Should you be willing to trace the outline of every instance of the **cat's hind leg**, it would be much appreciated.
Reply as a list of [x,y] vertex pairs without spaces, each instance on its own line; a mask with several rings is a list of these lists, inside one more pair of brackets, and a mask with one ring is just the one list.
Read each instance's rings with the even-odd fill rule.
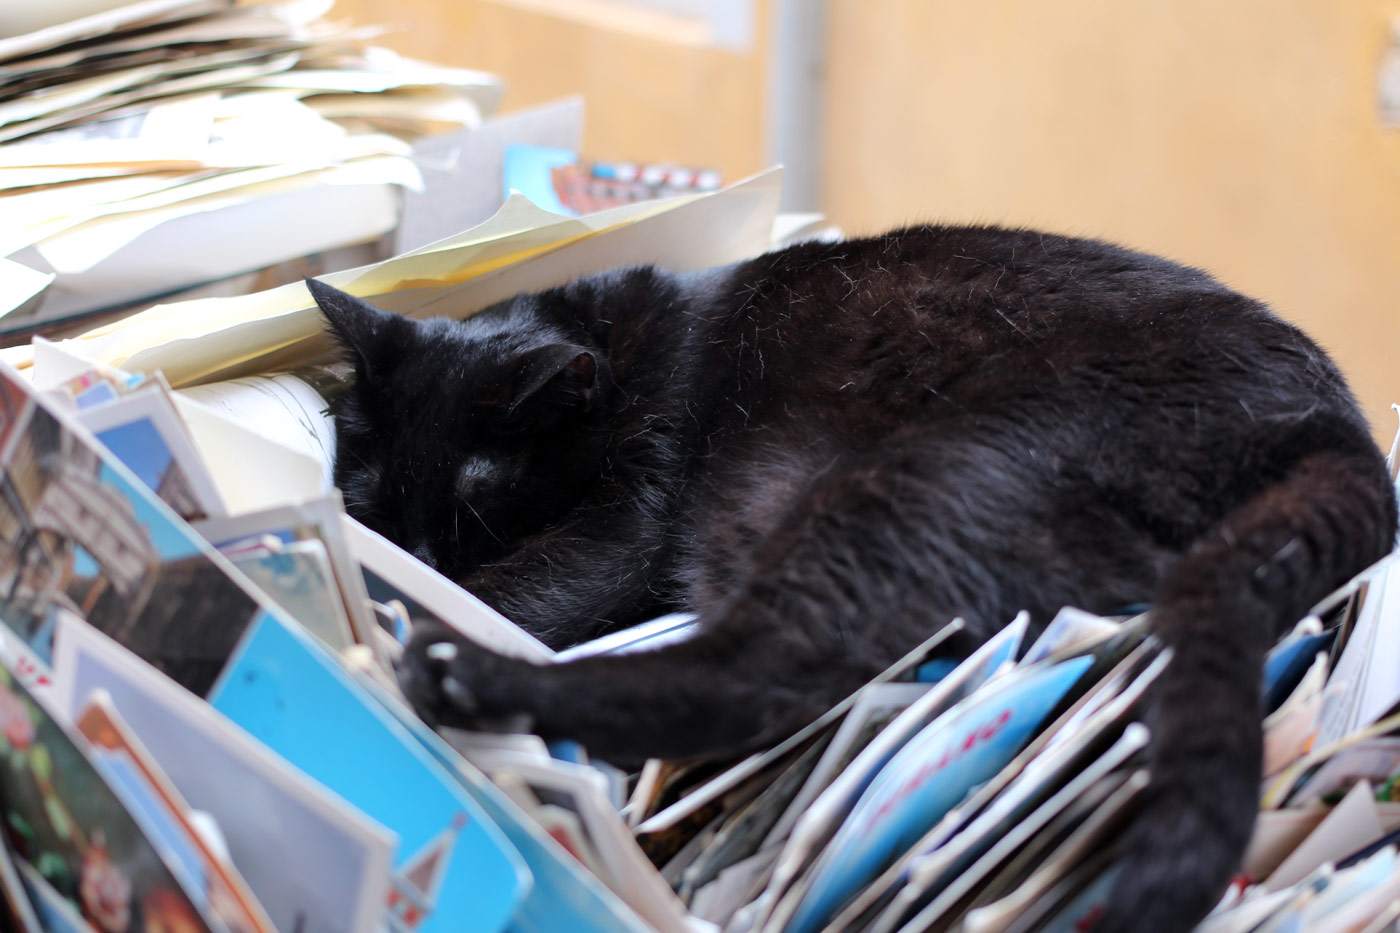
[[1173,659],[1154,688],[1147,721],[1152,733],[1149,761],[1151,780],[1146,805],[1131,827],[1107,910],[1094,928],[1105,933],[1188,930],[1216,903],[1245,851],[1258,807],[1262,756],[1260,676],[1267,648],[1329,591],[1385,554],[1395,541],[1396,511],[1384,465],[1361,428],[1347,437],[1337,425],[1304,426],[1293,436],[1320,449],[1297,460],[1282,480],[1258,493],[1200,538],[1162,582],[1152,612],[1153,630],[1173,651]]

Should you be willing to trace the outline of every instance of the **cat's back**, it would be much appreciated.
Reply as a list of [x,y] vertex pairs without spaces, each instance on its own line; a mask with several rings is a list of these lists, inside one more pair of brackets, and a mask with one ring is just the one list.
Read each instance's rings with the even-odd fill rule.
[[944,340],[960,332],[979,343],[1035,339],[1065,330],[1082,331],[1086,328],[1196,322],[1215,308],[1237,305],[1249,318],[1270,319],[1262,307],[1240,296],[1203,271],[1159,257],[1096,240],[999,227],[922,225],[835,243],[805,242],[755,259],[737,269],[726,304],[735,322],[755,317],[761,327],[813,325],[842,337],[879,333],[909,333],[909,325],[935,324]]
[[803,385],[802,394],[822,403],[876,400],[884,411],[910,405],[967,405],[990,396],[1041,394],[1054,386],[1170,396],[1174,388],[1208,391],[1214,399],[1267,381],[1285,409],[1313,389],[1331,390],[1344,409],[1351,404],[1338,373],[1314,343],[1259,302],[1232,290],[1201,270],[1100,241],[998,227],[925,225],[837,243],[804,243],[760,257],[736,269],[719,323],[742,381],[747,378],[758,400],[787,384]]

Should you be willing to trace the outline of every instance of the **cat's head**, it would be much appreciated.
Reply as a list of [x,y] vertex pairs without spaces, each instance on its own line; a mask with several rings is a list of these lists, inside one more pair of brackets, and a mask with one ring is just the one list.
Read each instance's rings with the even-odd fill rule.
[[307,285],[355,370],[355,383],[332,405],[337,427],[336,483],[343,493],[349,514],[448,575],[459,577],[512,551],[525,538],[555,522],[572,507],[601,468],[601,414],[608,381],[605,354],[543,319],[536,296],[521,296],[481,312],[466,321],[435,319],[416,321],[380,310],[360,299],[310,279]]

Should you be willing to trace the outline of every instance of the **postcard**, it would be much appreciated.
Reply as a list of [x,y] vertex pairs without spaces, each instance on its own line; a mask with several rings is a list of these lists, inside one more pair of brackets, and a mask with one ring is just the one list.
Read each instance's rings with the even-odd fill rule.
[[777,911],[781,905],[785,914],[795,909],[798,895],[785,893],[809,868],[878,773],[914,735],[987,681],[1010,669],[1028,624],[1028,616],[1023,614],[977,649],[954,670],[898,714],[809,805],[800,811],[792,807],[769,835],[769,843],[788,836],[771,881],[770,909]]
[[1095,852],[1110,844],[1110,836],[1122,827],[1148,784],[1148,772],[1143,768],[1128,774],[1117,773],[1099,781],[1045,829],[1043,845],[1028,845],[978,894],[976,903],[963,919],[968,933],[998,933],[1032,901],[1042,894]]
[[316,538],[288,541],[277,535],[263,534],[255,537],[221,546],[220,551],[256,586],[289,615],[336,654],[356,643],[355,638],[325,543]]
[[0,829],[11,852],[30,867],[72,911],[100,930],[181,929],[213,929],[204,912],[208,905],[201,892],[187,890],[99,770],[57,718],[5,669],[0,667],[0,749],[8,763],[0,769],[0,807],[4,811]]
[[931,685],[926,683],[887,683],[874,686],[864,691],[841,723],[799,792],[789,805],[769,836],[770,842],[785,836],[821,793],[847,769],[858,755],[903,712],[929,692]]
[[748,803],[737,807],[723,818],[710,842],[684,870],[681,877],[680,894],[685,899],[689,899],[731,867],[756,853],[764,844],[766,838],[776,822],[785,811],[797,805],[794,798],[808,783],[835,743],[835,738],[830,744],[814,743],[804,751]]
[[713,881],[696,891],[690,903],[690,909],[693,917],[724,927],[729,925],[740,909],[754,900],[771,871],[778,854],[777,847],[770,847],[724,869]]
[[[1321,712],[1329,693],[1326,683],[1328,671],[1328,657],[1323,649],[1317,655],[1289,697],[1266,717],[1263,724],[1264,740],[1263,774],[1268,778],[1305,755],[1312,746],[1317,736]],[[1334,684],[1332,691],[1338,690]]]
[[652,650],[693,637],[699,630],[698,617],[693,613],[671,613],[643,623],[611,633],[556,653],[555,660],[560,663],[600,655],[617,655]]
[[199,880],[207,894],[210,910],[232,933],[273,933],[275,928],[237,870],[212,849],[191,821],[188,806],[122,718],[106,691],[94,691],[74,722],[75,730],[88,741],[88,750],[97,765],[114,785],[128,789],[146,809],[156,814],[169,833],[171,849],[180,853],[187,864],[187,875]]
[[269,613],[258,620],[208,697],[211,705],[287,761],[399,836],[387,904],[392,918],[423,931],[503,930],[532,883],[529,871],[507,839],[453,777],[311,637]]
[[152,381],[132,392],[106,404],[84,407],[75,415],[76,420],[90,431],[149,489],[187,521],[225,514],[226,506],[163,386],[157,381]]
[[388,659],[378,655],[377,625],[363,580],[344,534],[344,515],[339,492],[335,490],[326,496],[242,515],[211,519],[195,524],[195,530],[218,549],[256,536],[269,535],[288,545],[302,541],[319,541],[324,549],[356,642],[371,647],[387,670]]
[[75,904],[46,881],[43,876],[25,861],[17,859],[16,866],[23,889],[31,904],[40,928],[45,933],[93,933],[93,928],[79,911]]
[[378,933],[389,894],[389,871],[395,836],[291,765],[210,707],[115,642],[73,617],[61,619],[54,673],[56,707],[75,717],[95,690],[102,690],[188,806],[210,814],[220,824],[232,861],[278,930],[299,930],[308,933]]
[[43,933],[44,928],[36,914],[18,867],[2,832],[0,834],[0,893],[3,893],[3,902],[0,907],[7,911],[8,916],[17,928],[17,933]]
[[361,680],[361,685],[458,783],[476,801],[523,858],[534,880],[512,920],[512,929],[542,933],[611,933],[615,931],[639,933],[647,928],[625,903],[596,877],[583,869],[567,851],[524,811],[539,806],[539,801],[521,778],[516,781],[523,798],[518,802],[509,793],[511,775],[502,773],[499,784],[487,779],[476,767],[458,755],[441,736],[425,725],[403,702],[372,681]]
[[1027,666],[1055,655],[1061,655],[1086,649],[1116,634],[1119,628],[1118,624],[1102,617],[1071,607],[1065,607],[1058,612],[1038,638],[1028,649],[1020,663]]
[[594,852],[604,869],[604,880],[649,925],[662,933],[683,933],[687,928],[684,906],[648,861],[616,811],[606,800],[605,779],[589,767],[556,761],[544,764],[520,763],[511,770],[524,780],[541,803],[558,805],[577,815]]
[[89,430],[149,489],[186,521],[224,514],[224,503],[171,402],[159,382],[149,382],[136,391],[107,403],[78,410],[76,420]]
[[1118,741],[1087,767],[1063,775],[1067,780],[1028,814],[1016,813],[1001,819],[993,818],[963,831],[964,843],[960,852],[932,852],[912,864],[909,882],[896,898],[890,912],[902,919],[922,903],[929,901],[909,922],[921,927],[935,924],[1013,853],[1095,783],[1145,749],[1148,739],[1147,728],[1135,722],[1126,728]]
[[1112,890],[1119,871],[1118,864],[1084,865],[1085,870],[1071,874],[1044,899],[1047,903],[1058,899],[1062,906],[1050,908],[1042,928],[1049,930],[1073,930],[1092,929],[1102,915],[1108,895]]
[[1387,847],[1368,858],[1366,862],[1341,870],[1325,893],[1306,906],[1302,920],[1304,929],[1323,929],[1331,931],[1344,931],[1383,928],[1374,925],[1375,919],[1400,898],[1400,873],[1397,869],[1395,848]]
[[[936,849],[969,824],[970,820],[995,804],[1001,794],[1040,759],[1062,745],[1080,742],[1107,723],[1121,722],[1135,707],[1145,690],[1167,662],[1154,641],[1141,642],[1047,726],[1018,755],[933,826],[916,844],[910,847],[838,914],[833,922],[838,926],[849,925],[858,917],[869,918],[889,904],[906,877],[906,869],[916,856]],[[1116,656],[1118,636],[1098,646],[1110,657]],[[1098,660],[1081,679],[1081,684],[1095,680]]]
[[69,610],[113,637],[197,694],[207,691],[260,606],[235,571],[205,545],[171,509],[89,435],[41,402],[18,403],[16,392],[27,396],[29,388],[0,364],[0,411],[0,420],[0,619],[47,664],[51,658],[53,632],[58,613]]
[[1310,617],[1299,624],[1291,634],[1276,645],[1267,656],[1264,674],[1265,708],[1270,712],[1277,710],[1297,686],[1312,665],[1317,654],[1329,651],[1336,635],[1336,629],[1323,631],[1320,622],[1314,617]]
[[32,392],[22,379],[10,377],[11,370],[0,367],[0,462],[8,461],[12,446],[16,443],[22,428],[28,421],[30,410],[34,405]]
[[1071,690],[1093,661],[1081,656],[1041,669],[1027,669],[1022,676],[1006,679],[998,687],[978,692],[912,737],[876,775],[826,849],[826,853],[792,919],[791,930],[815,930],[850,897],[961,800],[968,790],[991,777],[1016,754],[1063,696]]

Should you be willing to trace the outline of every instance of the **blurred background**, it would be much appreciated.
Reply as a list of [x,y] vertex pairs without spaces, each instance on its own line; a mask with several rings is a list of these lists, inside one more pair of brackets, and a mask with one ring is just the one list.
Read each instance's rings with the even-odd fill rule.
[[1348,372],[1380,438],[1392,435],[1400,325],[1400,97],[1395,0],[1174,0],[1170,2],[873,0],[339,0],[336,15],[392,27],[378,42],[417,57],[496,72],[505,79],[504,113],[574,93],[586,101],[585,156],[713,167],[730,181],[780,160],[787,166],[785,208],[821,210],[849,234],[925,220],[995,222],[1108,238],[1207,268],[1235,287],[1265,299],[1324,343]]

